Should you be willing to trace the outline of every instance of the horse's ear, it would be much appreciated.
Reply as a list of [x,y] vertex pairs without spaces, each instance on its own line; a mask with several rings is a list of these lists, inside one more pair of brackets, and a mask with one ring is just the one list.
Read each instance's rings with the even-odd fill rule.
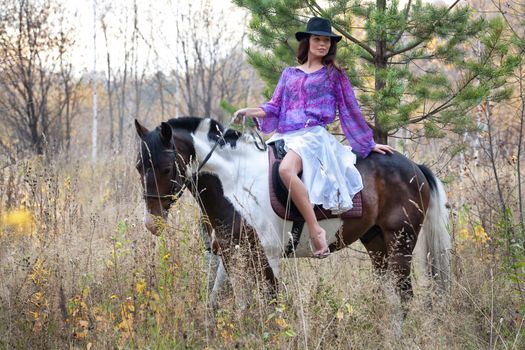
[[169,145],[171,144],[172,134],[172,130],[171,126],[167,123],[166,122],[162,122],[161,124],[161,128],[160,133],[161,139],[164,145]]
[[135,120],[135,125],[137,132],[138,136],[142,139],[144,139],[144,136],[149,133],[149,130],[140,124],[138,120],[136,118]]

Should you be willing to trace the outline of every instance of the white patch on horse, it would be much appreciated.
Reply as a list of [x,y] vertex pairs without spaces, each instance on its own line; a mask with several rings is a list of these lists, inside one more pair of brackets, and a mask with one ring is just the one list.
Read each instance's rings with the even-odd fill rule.
[[[326,230],[328,244],[335,243],[337,239],[337,235],[342,226],[342,220],[338,218],[335,218],[318,221],[322,228]],[[313,247],[311,247],[310,242],[308,229],[305,223],[301,234],[299,243],[295,250],[295,257],[311,257]],[[285,232],[290,232],[292,228],[293,222],[289,221],[282,221],[285,223],[284,228]],[[287,249],[288,243],[285,244],[285,249]]]
[[[227,144],[223,147],[217,148],[204,166],[201,171],[211,173],[217,176],[221,182],[225,196],[251,227],[252,226],[256,231],[262,244],[276,275],[278,271],[278,262],[289,244],[292,222],[283,220],[276,215],[271,206],[269,195],[268,172],[268,153],[258,150],[248,136],[244,135],[238,139],[234,148]],[[194,145],[197,157],[201,162],[211,150],[215,142],[208,140],[208,134],[210,127],[210,119],[205,119],[199,125],[194,135]],[[329,243],[335,242],[336,236],[342,225],[342,221],[339,219],[321,220],[320,225],[327,231],[327,239]],[[310,248],[308,231],[305,225],[296,253],[296,257],[305,257],[313,255]]]

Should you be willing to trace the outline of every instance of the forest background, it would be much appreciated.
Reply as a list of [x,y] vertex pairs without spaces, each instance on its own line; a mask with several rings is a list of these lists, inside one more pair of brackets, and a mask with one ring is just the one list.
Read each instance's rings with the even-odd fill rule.
[[[80,3],[56,0],[0,0],[0,280],[0,348],[171,348],[176,347],[241,348],[380,348],[523,348],[525,306],[525,230],[523,211],[522,175],[525,98],[522,55],[525,49],[525,2],[492,0],[452,1],[313,1],[285,0],[217,2],[209,1],[99,1]],[[133,126],[134,118],[152,128],[165,119],[185,115],[210,116],[226,124],[235,108],[258,105],[269,97],[284,66],[295,65],[293,32],[302,29],[312,14],[331,18],[336,31],[343,35],[338,56],[356,90],[361,107],[378,141],[387,142],[418,163],[426,163],[445,183],[451,210],[449,232],[453,240],[453,285],[446,302],[429,309],[423,296],[432,291],[419,288],[403,326],[404,338],[398,338],[390,325],[389,303],[381,293],[369,293],[381,287],[372,274],[369,261],[359,244],[322,262],[307,260],[284,262],[283,280],[289,295],[268,306],[261,301],[249,311],[238,309],[233,293],[225,295],[219,312],[212,315],[207,304],[211,271],[199,234],[199,213],[195,202],[187,195],[170,212],[170,233],[160,239],[148,234],[141,223],[143,207],[139,180],[133,166],[138,143]],[[337,122],[330,129],[339,135]]]

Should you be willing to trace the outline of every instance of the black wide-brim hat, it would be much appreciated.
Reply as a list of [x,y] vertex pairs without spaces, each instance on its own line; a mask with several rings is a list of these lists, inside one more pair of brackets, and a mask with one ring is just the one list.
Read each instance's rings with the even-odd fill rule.
[[336,42],[340,41],[342,37],[333,33],[332,30],[330,21],[326,19],[318,17],[313,17],[309,19],[307,24],[306,31],[302,32],[297,32],[295,35],[296,39],[299,41],[310,35],[316,35],[329,37],[334,38]]

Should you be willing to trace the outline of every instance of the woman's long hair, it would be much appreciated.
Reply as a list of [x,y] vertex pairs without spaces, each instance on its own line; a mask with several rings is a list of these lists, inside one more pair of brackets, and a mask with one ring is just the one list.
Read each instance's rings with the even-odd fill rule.
[[[337,48],[337,42],[334,38],[330,38],[331,44],[327,54],[323,58],[322,63],[327,66],[329,73],[333,67],[339,71],[341,71],[341,67],[337,64],[336,60]],[[296,56],[299,64],[304,64],[308,60],[309,46],[310,34],[300,41],[298,47]]]

